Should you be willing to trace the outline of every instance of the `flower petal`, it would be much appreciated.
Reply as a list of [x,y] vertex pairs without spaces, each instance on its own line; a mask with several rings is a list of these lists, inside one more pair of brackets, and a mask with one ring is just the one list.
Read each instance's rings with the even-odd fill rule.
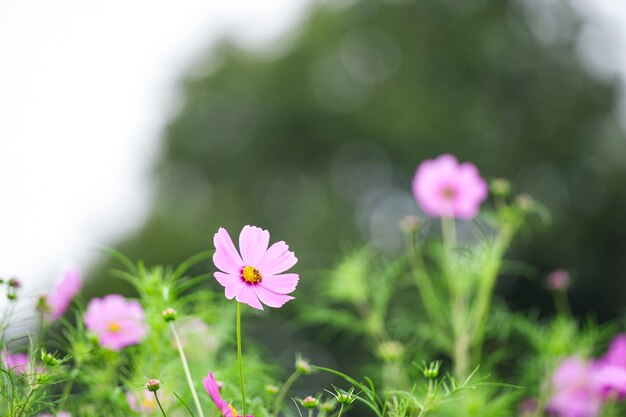
[[242,289],[239,292],[236,297],[236,300],[242,303],[248,304],[251,307],[261,310],[263,310],[263,307],[256,294],[254,290],[252,285],[243,285]]
[[217,281],[223,286],[225,287],[234,285],[241,282],[241,276],[239,275],[235,275],[221,272],[217,271],[219,272],[214,272],[214,276]]
[[293,252],[289,251],[289,246],[283,241],[279,241],[272,245],[258,263],[258,269],[265,275],[272,275],[279,274],[286,271],[296,264],[298,261]]
[[239,237],[239,246],[243,260],[246,266],[256,266],[261,258],[267,250],[269,242],[270,236],[268,231],[255,226],[246,225],[242,230]]
[[237,296],[241,292],[245,285],[245,283],[244,282],[240,280],[239,282],[235,282],[229,283],[229,285],[225,287],[225,294],[226,298],[230,300]]
[[213,256],[213,262],[221,271],[233,274],[239,274],[241,269],[244,265],[243,261],[238,253],[228,232],[223,228],[219,228],[218,232],[214,236],[214,243],[216,250]]
[[264,288],[275,293],[282,294],[286,294],[290,293],[294,291],[298,283],[299,279],[299,274],[289,273],[288,274],[270,275],[264,276],[262,282],[258,285]]
[[265,304],[270,307],[278,308],[283,306],[287,301],[294,299],[294,297],[288,295],[280,294],[270,291],[260,286],[254,286],[253,288],[256,294],[261,301]]

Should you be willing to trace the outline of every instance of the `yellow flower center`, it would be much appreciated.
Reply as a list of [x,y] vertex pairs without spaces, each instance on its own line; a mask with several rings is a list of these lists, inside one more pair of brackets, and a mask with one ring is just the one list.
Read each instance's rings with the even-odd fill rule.
[[112,322],[108,324],[108,328],[110,332],[117,332],[121,330],[121,327],[119,323],[115,322]]
[[233,417],[237,417],[238,415],[235,409],[232,405],[228,404],[230,405],[228,405],[232,412],[233,416]]
[[247,282],[251,284],[255,284],[261,282],[262,280],[262,276],[259,270],[251,266],[247,266],[243,268],[242,275],[243,279]]

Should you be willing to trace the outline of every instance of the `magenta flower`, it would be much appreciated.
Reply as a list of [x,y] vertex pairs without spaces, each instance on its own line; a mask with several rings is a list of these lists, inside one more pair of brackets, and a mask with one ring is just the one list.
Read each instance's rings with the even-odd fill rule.
[[156,401],[154,396],[151,392],[143,389],[141,394],[137,393],[133,393],[129,391],[126,392],[125,396],[130,409],[135,412],[140,413],[150,413],[156,410]]
[[596,378],[601,388],[601,392],[604,398],[610,398],[622,400],[626,397],[626,334],[620,334],[614,337],[605,356],[596,361],[594,365],[595,369]]
[[127,300],[123,296],[115,294],[111,294],[101,298],[95,298],[90,301],[84,314],[84,319],[87,329],[94,333],[98,336],[100,345],[106,348],[116,351],[121,349],[127,346],[139,343],[147,334],[148,330],[143,309],[137,300]]
[[601,394],[600,386],[597,381],[594,366],[578,357],[570,357],[562,362],[553,375],[552,380],[552,386],[554,390],[554,394],[548,403],[547,409],[559,417],[596,417],[599,413],[601,409],[603,400]]
[[280,307],[295,297],[287,295],[295,290],[300,276],[294,273],[283,273],[296,264],[297,259],[286,244],[282,241],[274,243],[268,250],[269,238],[269,232],[258,227],[246,225],[242,230],[239,237],[239,247],[241,254],[237,251],[228,233],[224,228],[220,228],[214,237],[214,243],[216,250],[212,261],[221,272],[215,272],[214,276],[219,283],[225,287],[225,296],[229,299],[235,299],[252,307],[263,311],[262,303],[270,307]]
[[[209,372],[207,377],[203,378],[203,385],[206,391],[209,395],[220,411],[223,417],[238,417],[236,410],[229,404],[221,398],[220,392],[220,388],[213,375],[212,372]],[[245,416],[248,417],[254,417],[252,416]]]
[[419,205],[428,216],[457,218],[467,220],[474,218],[478,214],[481,203],[486,199],[488,191],[487,183],[481,178],[475,165],[468,163],[459,164],[456,158],[449,154],[444,154],[433,160],[426,160],[418,166],[412,185],[413,193]]
[[77,269],[68,269],[59,283],[55,287],[45,300],[49,308],[48,318],[51,320],[58,320],[66,311],[70,305],[72,300],[80,290],[82,285],[82,281],[80,271]]

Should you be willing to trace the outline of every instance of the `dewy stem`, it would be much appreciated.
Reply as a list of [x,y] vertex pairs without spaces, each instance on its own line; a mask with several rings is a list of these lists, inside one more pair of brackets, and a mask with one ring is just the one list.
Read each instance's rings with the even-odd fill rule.
[[174,336],[175,340],[179,353],[189,388],[190,388],[194,402],[196,408],[200,417],[204,417],[198,396],[197,395],[186,358],[183,348],[174,325],[170,321],[170,327]]
[[243,374],[242,347],[241,338],[241,303],[238,302],[237,307],[237,344],[238,362],[240,381],[242,399],[243,407],[243,416],[246,417],[246,401],[244,381]]

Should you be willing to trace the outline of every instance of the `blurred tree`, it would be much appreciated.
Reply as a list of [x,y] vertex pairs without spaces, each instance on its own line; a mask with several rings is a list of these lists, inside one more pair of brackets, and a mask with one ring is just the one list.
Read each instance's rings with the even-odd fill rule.
[[[212,234],[223,224],[235,239],[242,225],[253,224],[269,228],[273,240],[286,240],[301,260],[296,269],[303,274],[303,286],[311,285],[310,271],[326,268],[340,256],[342,247],[368,240],[387,251],[399,249],[398,217],[418,210],[410,194],[410,180],[419,161],[447,152],[477,164],[486,178],[500,176],[514,179],[517,191],[528,191],[547,206],[553,214],[553,224],[518,243],[511,257],[537,267],[533,278],[541,279],[554,267],[570,268],[574,277],[575,310],[582,314],[593,308],[603,319],[614,317],[626,300],[626,287],[621,284],[626,268],[626,141],[616,113],[617,81],[594,77],[584,70],[575,47],[582,21],[566,2],[539,2],[467,0],[362,0],[319,3],[293,36],[269,52],[250,52],[225,42],[200,58],[184,78],[182,106],[164,133],[162,158],[155,172],[157,190],[152,213],[137,233],[114,246],[132,258],[143,258],[149,263],[176,263],[194,253],[212,247]],[[500,288],[517,309],[548,298],[539,281],[509,280]],[[103,277],[110,265],[102,265],[96,275]]]

